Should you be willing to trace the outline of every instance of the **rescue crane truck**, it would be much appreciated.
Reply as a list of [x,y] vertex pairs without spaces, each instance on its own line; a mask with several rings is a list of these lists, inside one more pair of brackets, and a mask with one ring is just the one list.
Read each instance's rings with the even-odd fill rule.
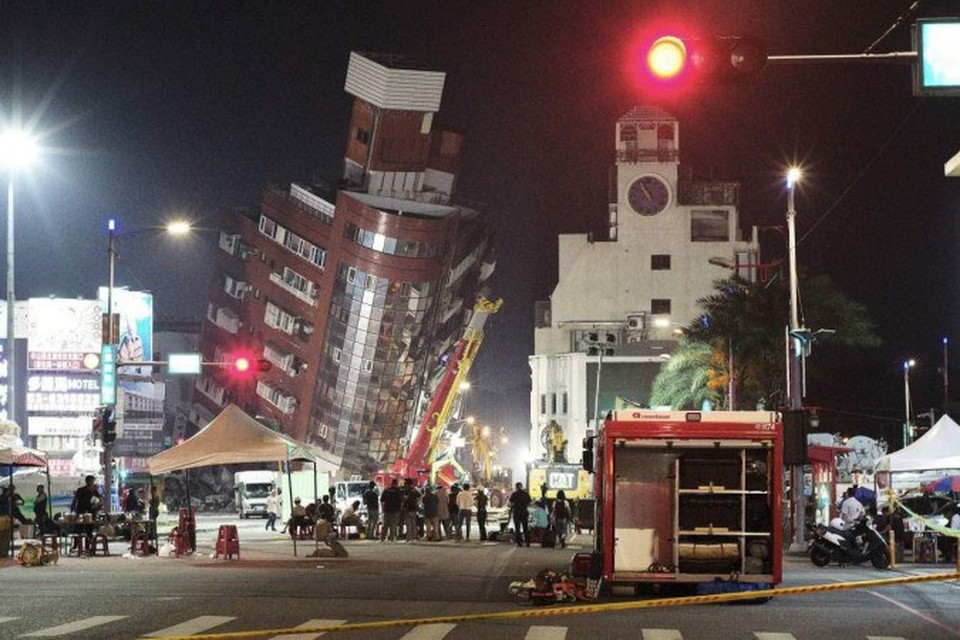
[[446,364],[406,455],[396,461],[390,470],[377,476],[377,483],[386,487],[392,479],[416,478],[418,484],[440,482],[448,487],[457,480],[453,466],[445,463],[439,470],[436,465],[441,437],[449,421],[461,387],[471,368],[483,339],[483,328],[489,315],[497,312],[502,304],[502,298],[492,302],[480,295],[475,303],[472,315],[453,353]]
[[775,585],[782,581],[781,514],[782,484],[782,425],[776,412],[667,412],[647,410],[629,410],[610,413],[596,435],[584,440],[583,467],[595,472],[596,523],[595,552],[578,554],[574,559],[574,575],[586,575],[610,585],[709,583],[718,579],[731,582],[733,590]]

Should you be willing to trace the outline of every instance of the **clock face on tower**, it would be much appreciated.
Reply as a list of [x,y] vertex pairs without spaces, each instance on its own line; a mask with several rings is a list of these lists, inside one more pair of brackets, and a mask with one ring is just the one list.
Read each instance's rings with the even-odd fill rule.
[[670,202],[670,187],[664,179],[655,175],[649,174],[638,177],[628,188],[627,199],[630,206],[636,213],[645,216],[652,216],[660,213],[666,209]]

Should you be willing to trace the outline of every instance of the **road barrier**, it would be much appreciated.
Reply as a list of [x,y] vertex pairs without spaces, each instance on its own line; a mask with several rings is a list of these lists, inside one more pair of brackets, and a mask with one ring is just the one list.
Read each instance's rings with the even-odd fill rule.
[[324,633],[419,626],[432,624],[451,623],[588,614],[606,612],[757,600],[775,597],[803,595],[813,593],[951,580],[960,580],[960,572],[955,572],[862,581],[778,588],[741,592],[607,603],[571,605],[558,607],[547,606],[489,613],[469,614],[424,618],[401,619],[327,626],[268,629],[254,631],[191,635],[181,638],[167,636],[165,640],[213,640],[243,638],[255,638],[312,633]]

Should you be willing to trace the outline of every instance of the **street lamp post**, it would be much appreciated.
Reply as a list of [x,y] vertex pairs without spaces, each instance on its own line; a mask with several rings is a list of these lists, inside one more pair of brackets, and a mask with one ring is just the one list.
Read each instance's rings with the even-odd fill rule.
[[[787,337],[790,347],[787,352],[787,407],[789,411],[797,411],[802,409],[802,344],[795,334],[800,330],[798,304],[798,287],[796,253],[795,208],[795,187],[800,178],[800,170],[792,167],[787,173],[787,187],[788,201],[787,212],[790,309],[789,329],[787,333]],[[791,495],[793,506],[793,523],[794,533],[791,550],[801,551],[805,549],[805,534],[804,530],[805,512],[803,489],[803,465],[795,464],[791,471]]]
[[17,170],[30,164],[37,154],[37,145],[35,140],[23,131],[13,130],[4,133],[0,138],[0,154],[8,172],[7,199],[7,270],[6,289],[7,335],[5,356],[7,364],[7,403],[8,419],[16,423],[18,417],[16,413],[17,403],[15,337],[15,255],[14,178]]
[[[114,382],[106,408],[116,420],[116,412],[119,380],[117,371],[118,359],[116,344],[118,340],[113,319],[113,308],[115,281],[116,243],[118,236],[115,219],[110,219],[108,223],[108,280],[106,313],[107,319],[107,345],[113,356],[109,366],[113,367],[112,378]],[[104,458],[104,495],[105,513],[109,514],[112,504],[114,439],[106,437],[106,426],[104,426],[103,454]],[[172,235],[182,235],[190,232],[192,228],[189,222],[177,220],[168,223],[160,229]],[[140,229],[136,229],[123,234],[127,236],[146,231],[157,230],[156,226]]]
[[912,443],[913,438],[911,422],[911,401],[909,385],[909,372],[911,368],[915,366],[916,362],[914,359],[904,360],[903,366],[904,378],[905,418],[903,432],[903,436],[904,448]]

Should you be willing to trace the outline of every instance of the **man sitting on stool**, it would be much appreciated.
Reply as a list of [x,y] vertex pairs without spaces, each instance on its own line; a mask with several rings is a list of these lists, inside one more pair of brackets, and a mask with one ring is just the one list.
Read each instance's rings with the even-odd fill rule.
[[292,508],[290,520],[288,522],[288,527],[291,537],[295,537],[298,535],[300,527],[304,527],[310,523],[306,515],[306,509],[302,506],[300,497],[296,497]]

